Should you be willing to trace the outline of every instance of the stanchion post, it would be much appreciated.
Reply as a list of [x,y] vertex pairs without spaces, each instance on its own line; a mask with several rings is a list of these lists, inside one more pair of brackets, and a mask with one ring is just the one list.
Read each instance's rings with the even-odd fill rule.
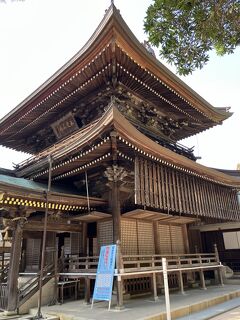
[[169,289],[168,282],[167,267],[167,263],[166,258],[162,258],[163,277],[164,283],[165,302],[166,306],[166,312],[167,320],[171,320],[171,311],[170,306]]
[[[221,266],[215,270],[215,276],[216,282],[220,283],[221,286],[224,286],[223,277],[223,269]],[[216,261],[219,265],[221,265],[220,258],[219,260],[219,255],[217,247],[217,244],[214,244],[214,250]]]

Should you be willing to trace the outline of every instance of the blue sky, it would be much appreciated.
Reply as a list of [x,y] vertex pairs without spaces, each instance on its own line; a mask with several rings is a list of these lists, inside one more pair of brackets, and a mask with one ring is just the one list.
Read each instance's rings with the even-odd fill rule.
[[[48,78],[78,51],[89,38],[96,28],[110,4],[110,0],[59,0],[26,0],[20,3],[8,1],[7,4],[0,4],[0,117],[5,115]],[[198,162],[208,166],[221,168],[234,169],[240,160],[240,155],[238,143],[240,116],[239,96],[240,86],[240,48],[232,55],[221,57],[211,54],[210,62],[201,70],[195,72],[190,76],[181,78],[215,107],[222,107],[231,106],[231,111],[235,113],[231,118],[225,121],[223,125],[219,126],[195,136],[188,141],[184,140],[180,143],[190,146],[195,146],[195,154],[203,158]],[[141,42],[147,38],[143,31],[143,19],[150,0],[115,0],[116,5],[130,28]],[[27,156],[4,148],[0,148],[1,153],[0,162],[0,167],[12,168],[12,163],[18,163]]]

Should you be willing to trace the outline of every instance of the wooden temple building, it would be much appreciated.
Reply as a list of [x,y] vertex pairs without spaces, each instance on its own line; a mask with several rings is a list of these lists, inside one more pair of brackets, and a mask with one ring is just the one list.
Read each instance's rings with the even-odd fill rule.
[[240,187],[240,179],[217,170],[198,164],[192,150],[181,145],[177,141],[196,134],[220,124],[231,115],[228,110],[213,107],[158,61],[135,37],[113,3],[106,12],[99,26],[84,47],[68,62],[41,86],[0,121],[0,144],[6,147],[31,154],[30,158],[17,165],[13,171],[0,170],[1,237],[11,242],[11,249],[7,256],[1,258],[0,310],[17,311],[37,293],[43,241],[44,219],[47,208],[47,216],[44,272],[42,282],[43,286],[60,276],[56,285],[61,282],[63,292],[64,284],[76,283],[89,302],[97,265],[99,250],[102,245],[118,243],[117,273],[117,295],[118,307],[122,307],[124,294],[130,295],[152,291],[156,299],[162,287],[161,257],[168,258],[169,284],[172,288],[179,287],[181,291],[193,281],[199,281],[201,286],[205,289],[205,277],[212,273],[221,282],[221,254],[213,250],[214,240],[207,249],[202,247],[200,229],[190,227],[239,221],[240,210],[236,195]]

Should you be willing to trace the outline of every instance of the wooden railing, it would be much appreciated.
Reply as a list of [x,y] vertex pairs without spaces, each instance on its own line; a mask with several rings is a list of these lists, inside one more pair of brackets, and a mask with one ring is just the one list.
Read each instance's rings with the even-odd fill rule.
[[7,283],[0,283],[0,309],[1,311],[6,310],[7,306],[7,298],[8,296],[7,291],[8,293]]
[[[37,274],[32,275],[30,279],[23,284],[18,290],[18,303],[17,308],[18,308],[22,305],[34,294],[38,291],[39,287],[39,277],[40,273],[35,273]],[[0,310],[7,310],[8,298],[8,285],[7,281],[4,283],[0,282]],[[55,267],[53,264],[45,267],[43,274],[43,285],[45,285],[48,281],[54,277]]]
[[8,274],[9,270],[9,264],[6,264],[3,269],[0,270],[0,283],[6,283],[7,281]]
[[[18,299],[18,308],[22,305],[34,294],[38,291],[39,287],[39,279],[40,273],[41,272],[37,273],[27,281],[19,288]],[[43,283],[41,284],[45,285],[48,281],[54,277],[54,272],[55,268],[53,264],[46,266],[43,271]]]
[[[195,254],[186,254],[178,255],[180,254],[162,255],[123,255],[121,258],[122,269],[118,271],[122,274],[132,273],[137,272],[143,272],[162,271],[162,259],[164,256],[167,260],[167,266],[169,272],[178,271],[179,269],[186,270],[190,270],[196,268],[209,268],[214,267],[219,265],[219,261],[217,256],[213,253],[199,253]],[[85,257],[68,256],[64,258],[63,267],[63,272],[68,273],[96,273],[99,256]]]
[[208,254],[210,253],[201,253],[197,254],[185,254],[179,255],[175,254],[167,255],[126,255],[122,256],[122,260],[123,268],[121,272],[122,273],[149,271],[158,270],[162,270],[162,259],[163,257],[167,259],[167,268],[169,272],[173,271],[177,271],[180,269],[185,269],[186,271],[194,268],[198,268],[215,266],[219,264],[218,257],[214,253]]
[[9,268],[10,255],[8,254],[1,253],[0,256],[0,283],[5,283],[7,281],[7,277]]
[[74,272],[79,273],[83,272],[90,273],[96,273],[99,257],[100,256],[91,256],[81,257],[68,255],[68,256],[63,258],[63,271],[66,272]]
[[[117,259],[115,276],[118,277],[117,285],[118,289],[117,304],[120,308],[123,304],[123,287],[126,293],[135,294],[151,291],[155,300],[158,298],[158,291],[163,289],[163,258],[165,258],[167,263],[167,270],[169,286],[175,288],[179,288],[183,294],[186,286],[197,281],[202,289],[206,289],[206,285],[204,271],[214,271],[214,276],[216,283],[223,285],[222,271],[222,267],[216,247],[213,253],[180,254],[162,255],[120,255],[120,247],[117,248]],[[89,257],[85,257],[69,256],[61,259],[63,259],[63,272],[59,274],[65,279],[76,279],[85,278],[85,301],[90,303],[90,279],[96,276],[97,267],[99,256]]]

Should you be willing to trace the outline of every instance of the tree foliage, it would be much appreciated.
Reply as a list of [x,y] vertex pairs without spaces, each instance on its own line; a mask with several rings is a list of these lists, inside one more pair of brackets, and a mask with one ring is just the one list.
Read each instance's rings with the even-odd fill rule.
[[196,69],[201,68],[206,64],[209,59],[209,52],[214,49],[220,55],[233,53],[234,49],[240,44],[240,0],[154,0],[153,4],[149,6],[144,23],[145,30],[148,35],[150,44],[159,47],[161,57],[165,58],[167,62],[176,65],[178,74],[186,75],[191,73]]

